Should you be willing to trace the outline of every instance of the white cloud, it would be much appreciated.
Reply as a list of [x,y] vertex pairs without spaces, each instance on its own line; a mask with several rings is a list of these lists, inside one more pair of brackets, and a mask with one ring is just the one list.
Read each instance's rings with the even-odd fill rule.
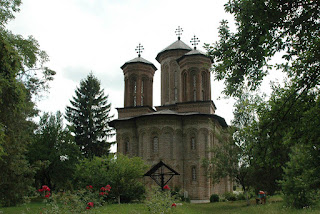
[[[154,64],[158,68],[154,80],[154,106],[160,105],[160,64],[155,60],[156,54],[176,40],[175,30],[179,25],[184,29],[182,39],[187,45],[194,34],[199,38],[202,46],[204,42],[213,44],[217,39],[219,22],[223,19],[232,19],[230,15],[225,14],[223,7],[227,0],[220,1],[204,0],[195,1],[185,0],[164,0],[160,1],[144,0],[43,0],[24,0],[21,8],[21,12],[16,15],[16,19],[9,26],[12,31],[25,36],[32,35],[38,40],[42,48],[49,54],[50,60],[49,66],[58,72],[55,79],[51,84],[51,88],[47,98],[38,103],[39,108],[44,111],[64,111],[81,79],[85,78],[87,74],[91,71],[101,80],[101,84],[109,98],[113,108],[112,113],[116,112],[114,107],[123,107],[123,74],[120,68],[124,63],[136,57],[135,48],[140,42],[144,47],[143,57]],[[223,87],[223,83],[212,83],[212,97],[218,109],[216,113],[221,116],[229,123],[232,117],[232,103],[224,100],[216,100]]]

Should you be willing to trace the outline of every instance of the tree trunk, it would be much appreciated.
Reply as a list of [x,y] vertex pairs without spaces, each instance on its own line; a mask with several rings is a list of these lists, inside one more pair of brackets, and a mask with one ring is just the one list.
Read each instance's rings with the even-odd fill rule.
[[120,194],[117,198],[118,200],[118,204],[122,203],[121,202],[120,197]]
[[248,195],[248,191],[245,191],[246,198],[247,206],[250,206],[250,201]]

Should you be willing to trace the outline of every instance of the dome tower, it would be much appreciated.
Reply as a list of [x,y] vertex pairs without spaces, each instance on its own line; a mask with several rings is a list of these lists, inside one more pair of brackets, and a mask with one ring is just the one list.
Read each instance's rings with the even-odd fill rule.
[[161,105],[169,105],[177,103],[182,101],[182,94],[180,84],[181,86],[181,71],[179,66],[176,60],[192,50],[190,47],[180,40],[180,37],[182,33],[182,30],[179,26],[175,33],[178,35],[178,40],[170,45],[166,48],[159,52],[156,59],[161,65]]

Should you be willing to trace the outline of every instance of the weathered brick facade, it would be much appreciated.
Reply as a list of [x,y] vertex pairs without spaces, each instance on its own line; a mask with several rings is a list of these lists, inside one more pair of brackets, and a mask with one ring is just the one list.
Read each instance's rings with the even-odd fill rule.
[[[195,49],[193,50],[179,39],[158,54],[156,58],[161,65],[161,106],[153,108],[152,103],[152,92],[153,76],[156,69],[154,65],[141,57],[136,58],[126,63],[122,67],[124,73],[125,85],[124,108],[118,108],[118,119],[111,122],[110,125],[116,128],[118,152],[131,156],[138,156],[151,166],[156,164],[161,160],[179,173],[181,176],[176,176],[168,183],[172,187],[180,187],[191,200],[202,200],[207,201],[213,193],[221,194],[227,191],[232,191],[232,182],[228,179],[224,179],[218,184],[213,185],[211,179],[206,176],[206,170],[202,165],[202,159],[210,158],[212,154],[211,149],[213,145],[223,143],[218,141],[217,134],[224,134],[227,127],[225,120],[221,117],[214,114],[216,108],[211,99],[210,69],[211,63],[209,58]],[[146,185],[154,185],[153,180],[145,178]]]

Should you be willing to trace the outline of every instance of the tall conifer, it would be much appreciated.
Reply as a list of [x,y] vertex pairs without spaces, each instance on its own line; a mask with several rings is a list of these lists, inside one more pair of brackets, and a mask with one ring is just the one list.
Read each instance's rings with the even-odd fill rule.
[[101,156],[109,153],[111,143],[106,140],[114,134],[113,129],[108,126],[108,122],[112,119],[113,115],[109,115],[110,113],[111,105],[108,101],[108,95],[104,95],[104,90],[100,86],[100,82],[91,72],[85,80],[81,80],[79,89],[78,87],[75,92],[77,94],[70,100],[71,106],[66,106],[66,119],[70,124],[75,135],[75,141],[86,158],[91,158],[94,156]]

